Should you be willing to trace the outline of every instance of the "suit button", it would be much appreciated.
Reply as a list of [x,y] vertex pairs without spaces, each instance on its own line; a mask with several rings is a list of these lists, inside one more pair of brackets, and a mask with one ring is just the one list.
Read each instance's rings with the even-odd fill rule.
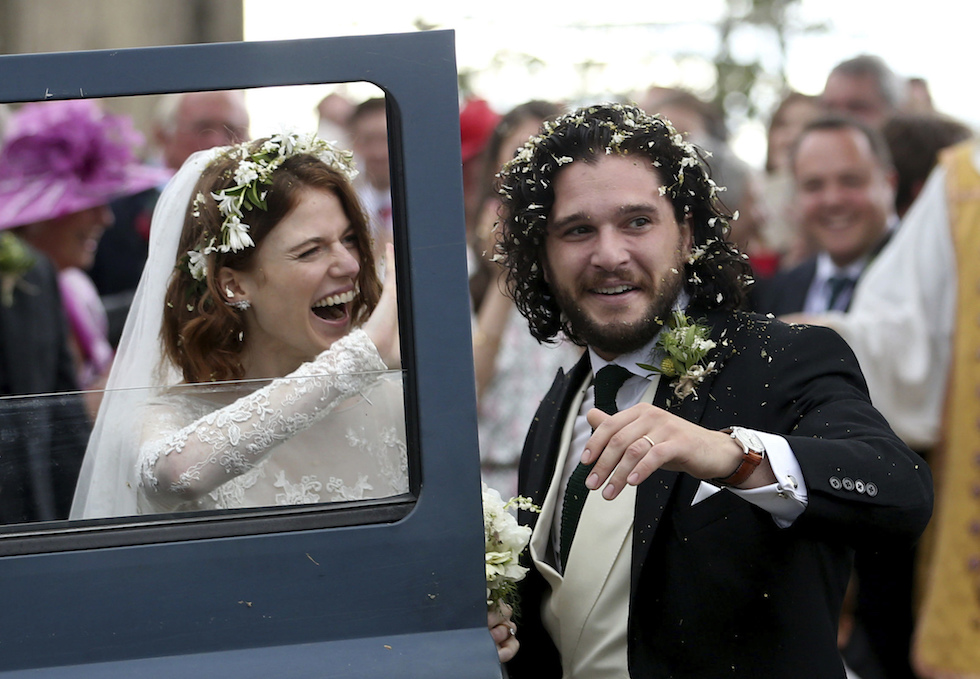
[[854,482],[849,477],[845,477],[842,481],[842,485],[845,491],[852,491],[854,488]]
[[878,490],[875,484],[870,482],[866,484],[866,492],[869,497],[873,497],[877,495]]
[[830,477],[829,482],[832,488],[836,490],[840,490],[842,485],[841,480],[834,476],[835,477]]
[[865,493],[866,488],[865,483],[861,480],[857,480],[854,485],[855,491],[861,494]]

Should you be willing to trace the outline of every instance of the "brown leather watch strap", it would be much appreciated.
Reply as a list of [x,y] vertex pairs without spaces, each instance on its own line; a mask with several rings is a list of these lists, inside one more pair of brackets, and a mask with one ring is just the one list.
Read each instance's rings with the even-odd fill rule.
[[730,476],[723,478],[712,479],[712,483],[724,486],[737,486],[747,480],[760,464],[763,458],[762,455],[754,451],[750,451],[744,454],[740,464]]
[[[739,445],[744,447],[744,453],[739,465],[732,474],[726,477],[711,479],[712,483],[723,486],[737,486],[747,480],[760,464],[764,456],[764,451],[756,451],[749,448],[733,437]],[[721,430],[731,435],[731,429]]]

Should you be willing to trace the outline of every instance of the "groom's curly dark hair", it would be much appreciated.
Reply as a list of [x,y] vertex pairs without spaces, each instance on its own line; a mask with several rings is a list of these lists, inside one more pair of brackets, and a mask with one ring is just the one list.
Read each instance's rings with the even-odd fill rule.
[[498,174],[497,189],[503,197],[494,259],[505,266],[507,290],[528,322],[533,336],[541,342],[551,342],[560,332],[579,345],[585,344],[565,319],[545,278],[544,247],[547,225],[554,202],[554,182],[564,166],[574,162],[593,163],[608,154],[646,157],[664,184],[664,195],[670,198],[678,224],[690,220],[694,255],[685,266],[686,287],[693,303],[702,309],[737,308],[743,305],[747,285],[751,282],[751,269],[743,256],[725,239],[732,216],[716,194],[721,190],[710,178],[703,152],[688,142],[665,119],[647,114],[635,106],[605,104],[582,108],[545,123],[542,134],[529,140]]

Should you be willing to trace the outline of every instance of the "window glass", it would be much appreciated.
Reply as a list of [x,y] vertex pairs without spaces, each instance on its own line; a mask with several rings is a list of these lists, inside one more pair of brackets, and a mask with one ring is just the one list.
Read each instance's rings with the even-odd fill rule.
[[[142,184],[117,182],[97,205],[85,205],[83,225],[65,224],[77,213],[57,217],[57,230],[38,238],[33,221],[0,232],[16,239],[11,247],[27,257],[29,267],[5,278],[0,325],[0,522],[7,524],[133,516],[213,515],[219,510],[361,502],[404,496],[410,489],[402,372],[360,332],[382,288],[370,292],[360,271],[370,267],[379,281],[385,279],[385,245],[394,241],[386,109],[383,91],[368,83],[350,83],[83,101],[111,116],[86,132],[93,147],[123,137],[135,156],[127,161],[109,152],[93,151],[96,168],[110,174],[124,165],[146,173]],[[201,208],[194,200],[161,211],[167,180],[195,150],[284,133],[318,133],[352,156],[357,173],[346,189],[302,189],[254,249],[254,257],[201,298],[208,279],[195,282],[189,248],[177,239]],[[193,344],[189,337],[202,331],[195,315],[220,302],[229,307],[221,321],[204,329],[225,336],[196,344],[197,377],[167,358]],[[48,109],[70,102],[15,106],[7,127],[16,129],[18,120],[43,121]],[[236,365],[244,377],[261,374],[263,379],[208,379],[208,369]],[[169,351],[160,333],[161,318],[177,318]],[[63,136],[78,136],[80,112],[69,114]],[[245,204],[236,214],[247,224],[261,208]],[[146,263],[156,274],[158,290],[140,279]],[[53,175],[41,178],[54,193],[66,183]],[[392,327],[393,347],[384,353],[397,355],[398,333]],[[205,254],[209,243],[202,241],[193,250]],[[142,131],[144,143],[135,143],[134,131]],[[183,288],[171,275],[183,271]]]

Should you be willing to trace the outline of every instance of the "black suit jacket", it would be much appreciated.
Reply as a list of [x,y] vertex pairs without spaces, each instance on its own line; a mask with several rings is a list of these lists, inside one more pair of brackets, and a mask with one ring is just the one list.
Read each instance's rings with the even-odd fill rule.
[[162,190],[155,187],[133,195],[120,198],[110,204],[114,219],[113,225],[105,231],[100,241],[93,264],[88,273],[99,292],[103,296],[132,291],[137,287],[148,255],[148,240],[151,217]]
[[155,206],[161,193],[160,188],[154,187],[137,194],[120,198],[110,204],[114,218],[114,224],[107,229],[100,240],[93,264],[87,272],[98,290],[106,310],[109,325],[108,338],[113,347],[117,346],[148,255],[150,223]]
[[[720,368],[700,385],[696,394],[678,402],[665,378],[653,402],[688,420],[716,431],[735,424],[785,436],[799,461],[808,490],[808,507],[790,528],[778,529],[770,514],[726,490],[690,506],[700,481],[684,474],[659,470],[638,488],[635,507],[628,640],[631,677],[720,677],[818,679],[845,676],[836,645],[838,616],[855,546],[894,541],[912,543],[922,531],[932,511],[932,485],[927,467],[893,433],[871,404],[855,359],[841,338],[828,329],[786,325],[757,315],[690,312],[710,326],[717,346],[710,357]],[[531,425],[521,463],[519,492],[543,503],[556,462],[560,435],[575,390],[589,374],[587,356],[567,376],[560,373]],[[533,567],[521,585],[520,651],[508,667],[512,679],[561,677],[561,665],[554,645],[541,624],[540,607],[546,585],[542,576]],[[521,521],[533,526],[537,515],[523,511]]]
[[36,263],[18,283],[10,306],[0,303],[0,395],[45,395],[0,400],[0,523],[14,523],[67,518],[89,432],[89,423],[80,395],[59,393],[77,391],[73,363],[66,341],[68,331],[53,266],[40,253],[35,253]]

